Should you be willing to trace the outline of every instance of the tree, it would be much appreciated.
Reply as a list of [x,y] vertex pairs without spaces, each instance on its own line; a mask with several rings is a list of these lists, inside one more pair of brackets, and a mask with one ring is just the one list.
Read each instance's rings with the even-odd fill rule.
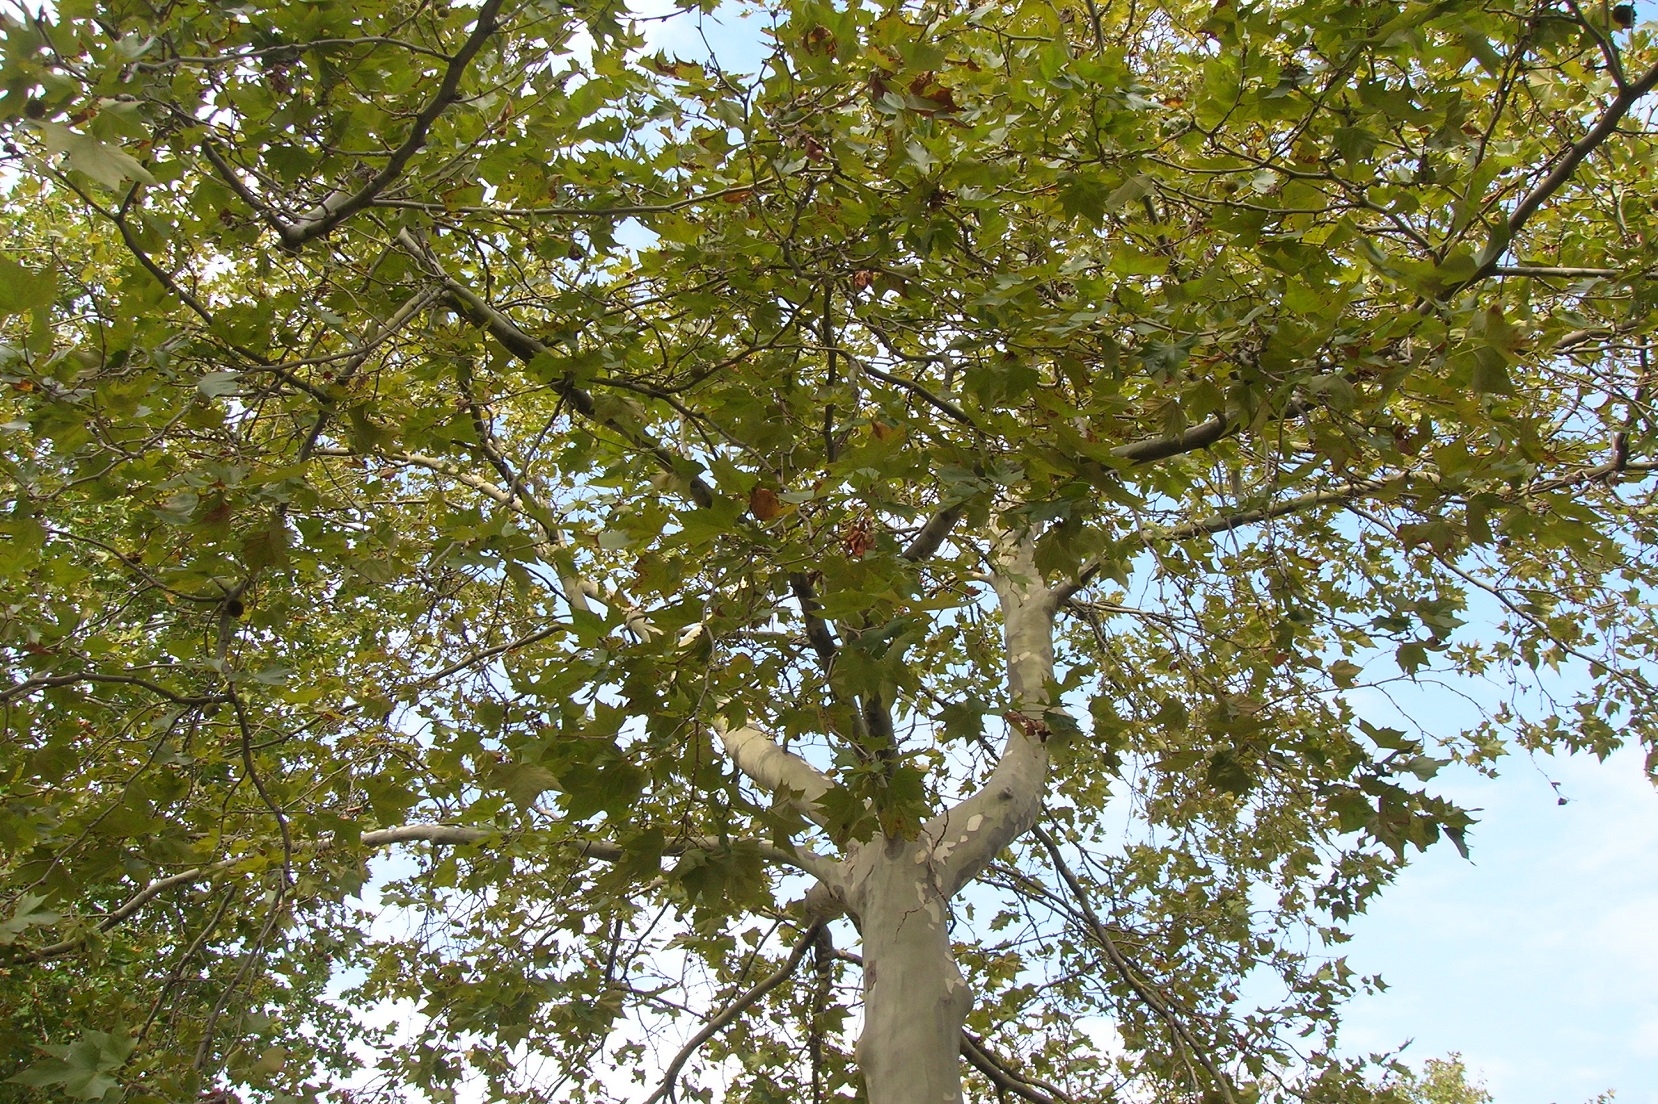
[[[1337,953],[1345,921],[1439,836],[1461,848],[1472,818],[1430,788],[1452,759],[1488,769],[1511,748],[1596,752],[1652,738],[1655,429],[1648,397],[1655,193],[1642,99],[1658,82],[1658,48],[1593,4],[1301,3],[756,5],[766,56],[751,75],[646,43],[644,22],[609,2],[67,3],[6,16],[1,111],[9,189],[0,276],[5,458],[0,964],[23,1093],[165,1101],[230,1090],[268,1100],[455,1094],[470,1080],[496,1100],[638,1097],[905,1101],[994,1095],[1035,1101],[1340,1099],[1360,1075],[1329,1056],[1341,999],[1366,983]],[[1466,732],[1382,724],[1376,694],[1479,679],[1488,712]],[[658,21],[687,39],[708,13],[689,6]],[[362,1010],[391,1007],[400,1023],[365,1028]]]
[[1469,1073],[1460,1054],[1453,1053],[1444,1058],[1429,1058],[1419,1072],[1396,1058],[1384,1060],[1384,1056],[1372,1055],[1371,1061],[1382,1066],[1386,1073],[1377,1081],[1365,1081],[1359,1078],[1360,1071],[1351,1066],[1326,1070],[1312,1095],[1316,1098],[1321,1092],[1328,1098],[1372,1104],[1491,1104],[1492,1097],[1479,1080],[1469,1081]]
[[1454,1053],[1443,1059],[1428,1059],[1420,1072],[1406,1070],[1397,1077],[1394,1087],[1409,1100],[1420,1101],[1424,1104],[1490,1104],[1492,1098],[1479,1081],[1469,1083],[1467,1070],[1459,1054]]

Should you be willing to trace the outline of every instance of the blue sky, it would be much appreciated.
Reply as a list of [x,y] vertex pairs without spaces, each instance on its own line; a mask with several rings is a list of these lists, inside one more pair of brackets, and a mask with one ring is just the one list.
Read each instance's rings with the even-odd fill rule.
[[[1640,752],[1630,749],[1601,764],[1589,757],[1507,759],[1502,777],[1492,782],[1467,772],[1444,775],[1448,795],[1483,811],[1471,840],[1472,862],[1441,845],[1423,855],[1355,927],[1356,937],[1345,950],[1361,973],[1380,972],[1390,989],[1354,1002],[1348,1013],[1347,1043],[1355,1051],[1390,1048],[1414,1038],[1406,1056],[1412,1062],[1458,1050],[1501,1104],[1579,1104],[1610,1088],[1620,1104],[1658,1104],[1658,794],[1642,775]],[[1569,803],[1560,806],[1551,779]]]

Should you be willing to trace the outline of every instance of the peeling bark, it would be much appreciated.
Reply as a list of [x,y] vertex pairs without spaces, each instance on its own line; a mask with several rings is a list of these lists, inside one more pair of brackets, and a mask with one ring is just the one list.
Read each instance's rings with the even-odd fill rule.
[[1049,767],[1046,715],[1051,707],[1048,688],[1054,676],[1053,625],[1058,603],[1056,592],[1045,584],[1034,563],[1034,537],[1023,535],[1004,539],[993,583],[1001,603],[1008,664],[1009,696],[1014,711],[1007,741],[997,765],[983,788],[930,821],[925,830],[944,869],[946,891],[952,896],[973,879],[1000,851],[1031,828],[1039,813]]
[[1048,775],[1047,716],[1054,663],[1053,628],[1057,597],[1035,568],[1033,535],[1010,535],[998,550],[994,583],[1002,608],[1012,706],[1008,739],[997,766],[982,789],[930,821],[916,840],[876,839],[855,849],[845,866],[847,908],[859,921],[863,941],[865,1021],[857,1056],[870,1104],[957,1104],[962,1098],[960,1054],[963,1026],[973,998],[955,962],[949,936],[949,900],[999,852],[1034,826]]
[[806,817],[816,823],[823,824],[823,813],[815,804],[832,786],[831,780],[803,759],[783,749],[764,733],[750,726],[734,728],[717,721],[714,728],[726,752],[740,771],[767,792],[777,795],[792,793],[794,806]]
[[[858,1045],[858,1060],[870,1104],[958,1104],[962,1099],[961,1066],[962,1032],[973,997],[954,959],[949,930],[951,900],[995,855],[1032,828],[1039,813],[1049,767],[1048,733],[1054,665],[1053,626],[1060,597],[1035,567],[1035,534],[1007,534],[995,550],[994,586],[1001,605],[1008,667],[1009,734],[999,762],[982,789],[928,821],[916,838],[882,837],[849,846],[845,860],[831,868],[827,860],[794,862],[820,879],[800,908],[810,923],[821,923],[843,908],[857,921],[863,942],[864,1026]],[[718,720],[712,725],[732,763],[751,781],[821,825],[825,819],[816,802],[834,785],[832,779],[752,726],[732,727]]]
[[949,899],[939,879],[940,871],[925,840],[876,839],[860,847],[851,861],[849,903],[861,926],[864,970],[864,1027],[856,1050],[870,1104],[958,1104],[962,1098],[960,1061],[961,1031],[973,997],[954,960],[949,934]]

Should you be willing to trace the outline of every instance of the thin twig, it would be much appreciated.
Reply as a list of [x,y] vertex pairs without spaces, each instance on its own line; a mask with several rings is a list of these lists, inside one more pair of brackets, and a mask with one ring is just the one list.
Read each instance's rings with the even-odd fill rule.
[[726,1027],[751,1006],[792,976],[817,938],[819,931],[824,925],[820,922],[805,929],[797,938],[788,957],[779,969],[746,991],[715,1016],[684,1045],[669,1064],[658,1087],[643,1104],[653,1104],[666,1099],[674,1093],[680,1071],[685,1064],[704,1043]]

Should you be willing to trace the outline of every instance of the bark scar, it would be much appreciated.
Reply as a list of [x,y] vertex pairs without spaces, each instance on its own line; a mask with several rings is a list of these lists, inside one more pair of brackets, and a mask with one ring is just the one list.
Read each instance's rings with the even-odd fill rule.
[[1003,715],[1003,719],[1021,731],[1026,736],[1035,738],[1044,744],[1052,733],[1048,725],[1041,719],[1031,717],[1017,710],[1008,710]]

